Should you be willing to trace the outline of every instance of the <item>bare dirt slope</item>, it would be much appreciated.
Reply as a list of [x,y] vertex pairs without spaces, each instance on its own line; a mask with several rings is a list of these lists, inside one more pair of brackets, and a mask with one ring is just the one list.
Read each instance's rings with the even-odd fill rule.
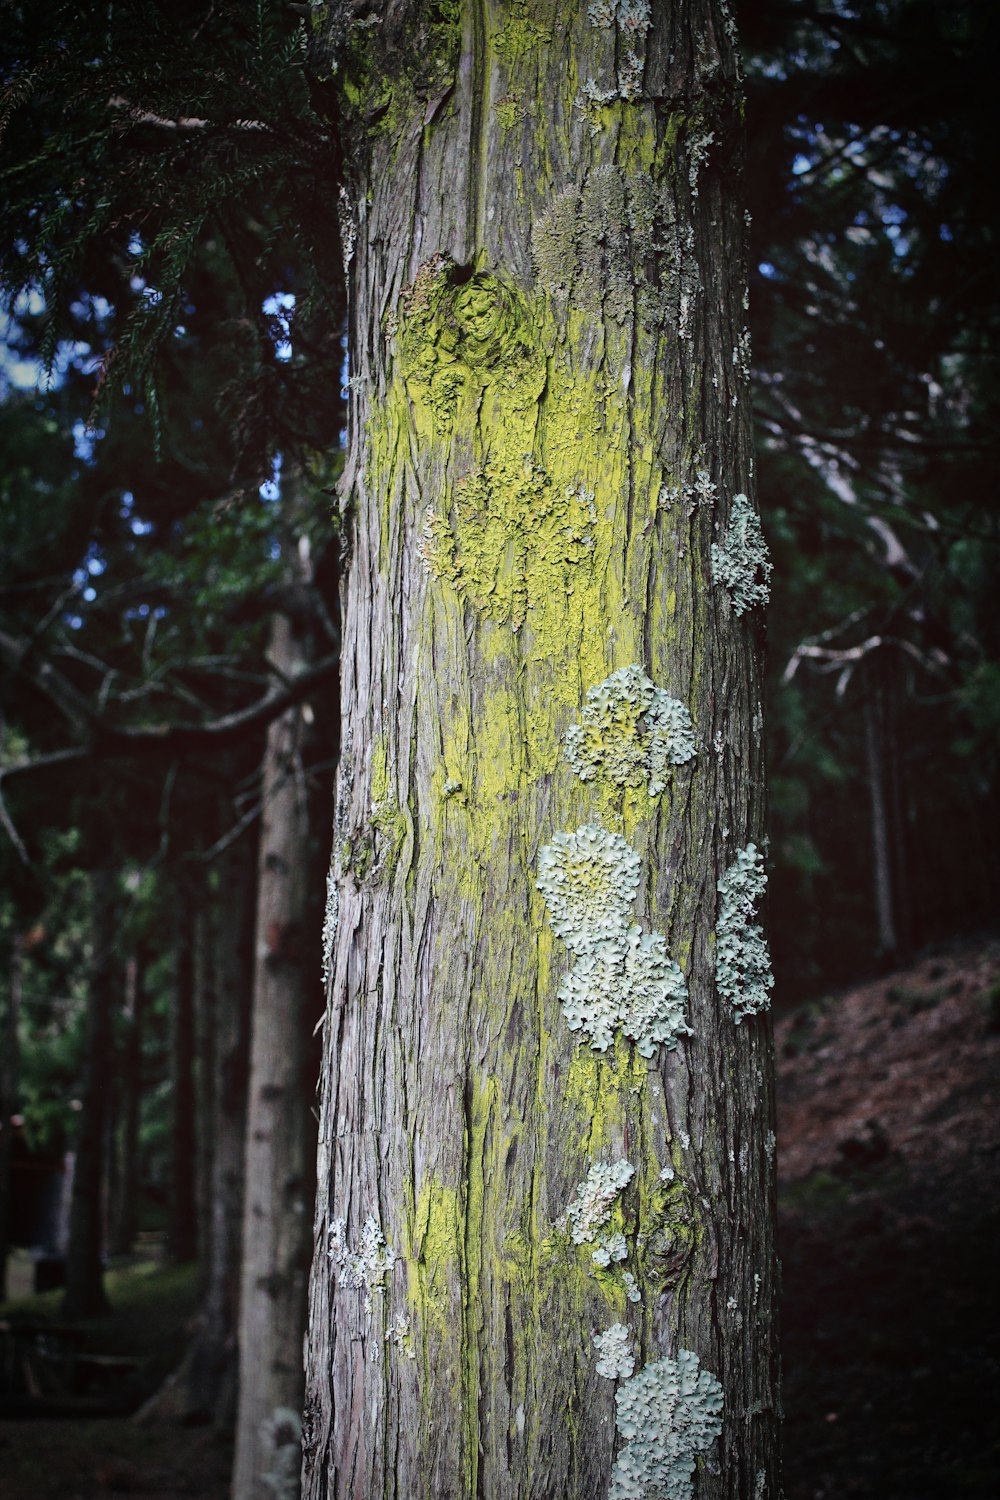
[[1000,1493],[1000,1256],[998,1252],[1000,1144],[1000,941],[958,946],[902,972],[800,1010],[777,1024],[780,1177],[781,1181],[787,1500],[836,1500],[854,1496],[883,1500],[995,1500]]

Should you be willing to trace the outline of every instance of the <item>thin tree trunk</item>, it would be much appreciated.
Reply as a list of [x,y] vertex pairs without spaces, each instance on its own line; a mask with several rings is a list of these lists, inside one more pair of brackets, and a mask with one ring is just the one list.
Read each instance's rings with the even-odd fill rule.
[[211,1422],[224,1429],[232,1426],[236,1412],[238,1311],[250,1001],[252,987],[254,906],[256,893],[256,840],[247,834],[227,850],[221,862],[221,906],[213,928],[213,986],[216,998],[211,1132],[213,1137],[210,1234],[205,1290],[193,1335],[179,1366],[135,1418],[143,1422]]
[[196,1149],[195,1030],[195,897],[192,870],[181,866],[174,873],[175,911],[175,963],[171,1045],[172,1112],[171,1121],[172,1157],[171,1205],[168,1236],[171,1259],[179,1263],[194,1260],[198,1250]]
[[[302,755],[309,714],[298,706],[273,723],[268,734],[263,774],[245,1171],[239,1345],[239,1400],[232,1494],[235,1500],[293,1500],[299,1493],[300,1427],[303,1387],[302,1351],[311,1245],[309,1210],[315,1187],[315,1132],[310,1107],[315,1087],[315,1071],[307,1085],[306,1066],[320,993],[317,968],[318,935],[310,918],[317,908],[309,880],[317,878]],[[307,643],[287,617],[276,615],[271,628],[269,659],[279,681],[294,677],[308,662]],[[294,479],[285,480],[287,514],[294,514]],[[298,558],[288,557],[290,575],[298,569]]]
[[4,1009],[2,1043],[0,1047],[0,1302],[7,1297],[7,1271],[12,1225],[12,1172],[13,1118],[18,1108],[19,1078],[19,1024],[23,978],[24,944],[20,933],[13,938],[9,963],[7,997]]
[[250,1013],[253,982],[254,917],[257,839],[246,836],[227,852],[221,873],[225,899],[218,923],[216,957],[217,1026],[213,1179],[213,1258],[204,1309],[205,1337],[216,1352],[217,1383],[213,1403],[213,1416],[218,1426],[231,1428],[236,1418],[238,1381],[238,1328],[247,1091],[249,1064]]
[[884,761],[884,706],[878,680],[869,672],[863,706],[865,737],[865,749],[871,821],[873,893],[876,913],[879,955],[885,960],[897,954],[898,942],[894,913],[893,863]]
[[900,661],[895,655],[886,654],[881,666],[885,705],[885,721],[886,774],[888,785],[889,822],[892,853],[895,921],[900,961],[907,961],[912,950],[913,932],[906,771],[903,742],[900,735],[901,702]]
[[[307,1499],[596,1500],[609,1494],[685,1494],[692,1471],[700,1497],[776,1500],[776,1357],[771,1039],[766,1015],[767,961],[736,889],[754,887],[764,808],[757,611],[766,578],[745,494],[753,494],[742,210],[736,200],[741,104],[728,21],[713,0],[657,5],[497,5],[465,0],[459,34],[435,11],[399,4],[355,40],[350,86],[371,150],[353,185],[351,447],[343,491],[349,545],[330,989],[326,1026],[304,1444]],[[684,972],[686,1032],[641,1026],[631,954],[664,948]],[[653,712],[693,720],[695,757],[654,773]],[[642,1446],[652,1428],[675,1454],[661,1463]]]
[[103,865],[93,876],[92,936],[93,958],[89,976],[85,1068],[73,1181],[65,1293],[62,1308],[65,1318],[86,1318],[110,1311],[103,1283],[104,1190],[106,1167],[107,1114],[111,1091],[112,1065],[114,974],[114,946],[116,931],[115,876],[113,869]]
[[133,1250],[138,1229],[139,1110],[142,1087],[142,1027],[144,1003],[144,967],[139,951],[126,961],[124,1013],[125,1035],[121,1056],[120,1118],[117,1145],[116,1191],[111,1236],[112,1255],[125,1256]]
[[204,894],[195,918],[195,993],[196,1167],[198,1246],[198,1262],[206,1292],[214,1253],[212,1240],[215,1229],[213,1202],[215,1179],[216,1066],[215,1062],[217,1017],[214,964],[215,956],[214,925],[216,918],[215,901],[205,882],[202,887]]

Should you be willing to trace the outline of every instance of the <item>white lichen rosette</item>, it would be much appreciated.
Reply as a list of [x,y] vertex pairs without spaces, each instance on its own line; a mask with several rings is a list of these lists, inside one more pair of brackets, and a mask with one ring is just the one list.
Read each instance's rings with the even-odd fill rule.
[[603,778],[620,787],[644,787],[652,798],[664,792],[673,768],[693,759],[697,749],[692,721],[686,706],[656,686],[639,665],[631,665],[612,672],[604,681],[588,689],[580,722],[569,727],[563,739],[565,759],[583,782]]
[[684,1015],[688,989],[680,968],[668,955],[665,937],[629,922],[630,910],[638,890],[640,858],[623,837],[594,824],[585,824],[574,833],[559,833],[540,851],[537,884],[544,898],[553,929],[577,960],[561,983],[558,994],[569,1029],[582,1032],[593,1048],[603,1052],[611,1046],[618,1029],[635,1041],[641,1056],[652,1057],[658,1044],[673,1049],[682,1035],[690,1033]]
[[761,926],[754,920],[758,904],[765,892],[767,880],[763,857],[752,842],[738,852],[735,860],[718,882],[717,887],[720,898],[715,947],[716,981],[720,995],[732,1005],[737,1025],[746,1017],[760,1013],[770,1007],[770,991],[774,984],[768,945]]
[[650,1364],[622,1384],[616,1393],[616,1420],[619,1433],[627,1442],[615,1461],[607,1500],[690,1500],[697,1455],[705,1453],[722,1432],[723,1390],[716,1376],[701,1367],[697,1354],[689,1350],[680,1350],[676,1360],[665,1358]]
[[723,585],[729,594],[734,612],[738,617],[758,604],[766,605],[770,596],[770,577],[773,567],[763,535],[760,520],[746,494],[740,493],[733,498],[729,526],[721,543],[711,545],[711,567],[713,582]]

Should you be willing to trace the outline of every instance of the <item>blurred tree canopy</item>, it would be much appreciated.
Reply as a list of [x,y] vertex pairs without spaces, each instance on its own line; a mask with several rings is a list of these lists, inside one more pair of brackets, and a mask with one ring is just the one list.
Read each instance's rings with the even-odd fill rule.
[[751,297],[761,504],[777,567],[769,621],[771,662],[772,927],[776,966],[792,995],[852,977],[873,961],[993,920],[996,888],[997,729],[1000,724],[996,474],[997,442],[997,152],[992,75],[1000,22],[993,8],[928,0],[884,0],[863,4],[742,5],[740,19],[748,65],[748,179],[753,217]]
[[[328,82],[337,60],[319,53],[309,5],[125,2],[107,6],[9,4],[0,44],[0,171],[7,208],[0,233],[0,272],[11,310],[0,411],[0,632],[4,696],[0,781],[9,815],[0,858],[11,891],[3,932],[21,931],[54,903],[74,923],[54,884],[113,830],[122,857],[145,867],[170,840],[185,848],[196,826],[209,845],[227,830],[204,815],[206,788],[235,787],[230,827],[247,814],[267,716],[266,621],[278,601],[310,617],[325,672],[336,658],[335,545],[328,506],[343,423],[344,283],[338,192],[346,153]],[[877,960],[989,920],[996,875],[1000,637],[994,605],[998,528],[992,485],[997,445],[996,151],[991,76],[999,20],[989,7],[930,0],[775,4],[739,6],[747,66],[759,490],[776,567],[771,615],[772,938],[781,999],[851,976]],[[282,601],[280,465],[305,464],[312,476],[317,588]],[[16,827],[33,864],[23,872],[11,837]]]

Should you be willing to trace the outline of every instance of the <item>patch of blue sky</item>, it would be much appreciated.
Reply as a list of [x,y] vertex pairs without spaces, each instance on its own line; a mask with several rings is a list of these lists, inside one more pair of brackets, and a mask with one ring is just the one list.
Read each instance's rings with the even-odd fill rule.
[[140,537],[150,535],[155,529],[154,522],[143,519],[135,513],[135,498],[133,492],[126,490],[121,493],[119,512],[121,518],[127,521],[130,530],[133,536]]
[[269,320],[276,359],[282,362],[287,362],[292,358],[291,326],[296,303],[295,293],[276,293],[263,300],[262,311]]
[[281,486],[280,482],[282,465],[282,454],[277,454],[274,459],[272,477],[262,483],[259,488],[260,498],[266,503],[273,504],[281,499]]

